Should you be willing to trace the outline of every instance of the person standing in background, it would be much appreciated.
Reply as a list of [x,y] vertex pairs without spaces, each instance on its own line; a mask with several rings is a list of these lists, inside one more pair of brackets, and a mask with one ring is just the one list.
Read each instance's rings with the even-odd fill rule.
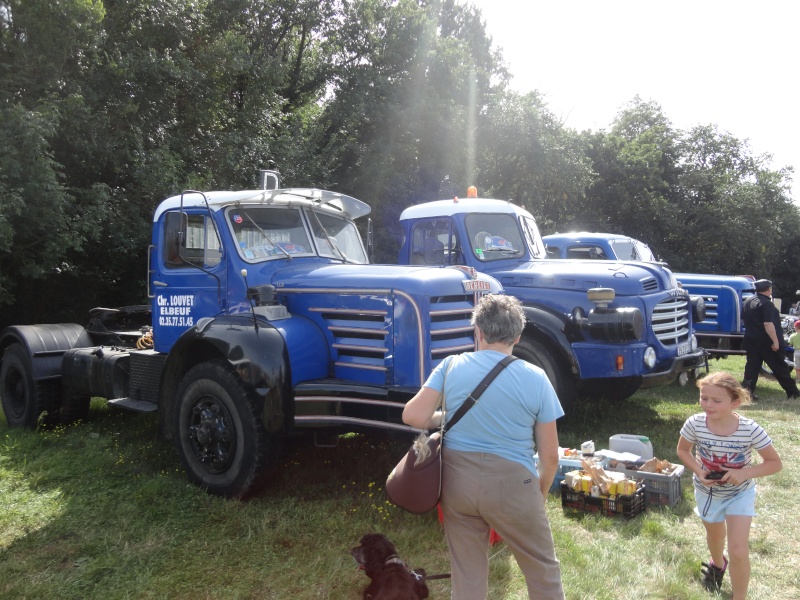
[[743,344],[746,355],[746,362],[742,384],[749,391],[752,398],[756,400],[755,390],[762,364],[766,363],[772,371],[776,379],[786,393],[788,399],[800,399],[800,392],[788,366],[785,361],[782,346],[783,340],[780,314],[772,301],[772,281],[765,279],[760,279],[754,283],[756,294],[744,301],[742,317],[745,329]]
[[793,357],[795,366],[795,377],[796,381],[800,382],[800,320],[794,321],[794,333],[789,338],[789,343],[795,350]]

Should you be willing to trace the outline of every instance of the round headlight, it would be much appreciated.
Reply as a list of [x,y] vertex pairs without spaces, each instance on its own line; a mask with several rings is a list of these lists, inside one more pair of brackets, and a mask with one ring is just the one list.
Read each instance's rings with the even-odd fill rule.
[[656,353],[653,347],[648,346],[644,354],[644,362],[646,367],[652,369],[656,364]]

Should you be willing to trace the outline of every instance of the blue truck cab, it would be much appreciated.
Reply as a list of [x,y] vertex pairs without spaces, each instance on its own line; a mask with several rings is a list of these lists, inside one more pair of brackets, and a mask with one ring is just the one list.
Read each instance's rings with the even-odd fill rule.
[[353,220],[367,215],[371,208],[355,198],[321,189],[279,188],[277,174],[264,172],[261,189],[238,191],[186,191],[161,202],[154,213],[147,269],[148,305],[92,310],[87,327],[75,324],[17,325],[0,332],[0,396],[9,425],[34,427],[42,419],[61,421],[87,415],[90,397],[105,397],[111,405],[124,409],[158,412],[159,436],[173,440],[189,480],[215,494],[231,497],[245,496],[268,473],[276,458],[280,438],[299,430],[353,431],[379,429],[413,433],[401,420],[402,409],[441,359],[476,347],[470,317],[479,296],[502,290],[494,278],[462,267],[434,268],[427,266],[372,265]]
[[[754,293],[753,277],[706,274],[676,273],[675,277],[680,284],[691,296],[702,298],[705,308],[705,317],[702,321],[693,323],[699,346],[705,348],[711,358],[723,358],[731,354],[745,355],[742,345],[744,333],[742,314],[743,302]],[[571,232],[543,236],[548,256],[555,258],[568,258],[581,257],[604,260],[635,260],[657,262],[647,243],[619,234],[580,232]]]
[[548,235],[543,237],[548,258],[557,259],[611,260],[658,262],[648,245],[631,237],[615,234],[580,232]]
[[517,296],[525,306],[528,324],[514,353],[545,370],[565,407],[571,405],[579,396],[625,398],[642,387],[665,385],[679,378],[684,382],[693,371],[706,365],[706,357],[692,333],[692,304],[686,291],[680,288],[671,272],[662,266],[648,263],[549,260],[535,220],[526,209],[504,200],[473,198],[432,201],[405,209],[401,215],[403,240],[398,262],[413,265],[464,265],[497,278],[507,293]]

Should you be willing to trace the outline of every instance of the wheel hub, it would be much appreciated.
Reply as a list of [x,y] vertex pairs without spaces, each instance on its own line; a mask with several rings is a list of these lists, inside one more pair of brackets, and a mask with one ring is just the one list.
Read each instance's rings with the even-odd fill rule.
[[188,435],[194,453],[198,461],[210,471],[215,473],[224,471],[232,457],[235,443],[235,432],[232,427],[230,416],[225,408],[217,398],[204,398],[199,401],[192,410],[192,423],[189,428]]

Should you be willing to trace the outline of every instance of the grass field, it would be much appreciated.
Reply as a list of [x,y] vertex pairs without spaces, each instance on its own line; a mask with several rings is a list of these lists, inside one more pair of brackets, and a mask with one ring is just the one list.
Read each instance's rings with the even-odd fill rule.
[[[386,503],[383,480],[409,444],[380,434],[342,436],[336,448],[316,446],[312,437],[302,435],[287,442],[283,458],[268,487],[245,503],[212,497],[186,482],[171,444],[155,441],[155,417],[114,411],[95,399],[88,422],[50,431],[11,430],[0,420],[0,598],[237,598],[358,599],[367,581],[348,553],[364,533],[381,531],[395,541],[404,560],[431,573],[450,572],[446,544],[435,514],[412,516]],[[547,500],[568,599],[698,599],[712,597],[699,584],[699,562],[707,559],[702,525],[694,515],[690,478],[683,476],[683,499],[676,507],[656,509],[629,521],[563,511],[556,494]],[[800,553],[797,491],[800,472],[794,453],[800,441],[799,403],[787,401],[777,383],[761,380],[758,403],[742,411],[766,427],[785,463],[783,472],[759,481],[757,513],[751,537],[752,578],[751,599],[800,599]],[[658,457],[674,461],[679,428],[687,416],[697,411],[697,389],[691,385],[642,391],[627,401],[586,404],[559,425],[561,445],[575,447],[592,438],[600,450],[614,433],[648,434]],[[500,543],[491,549],[490,599],[526,598],[523,580],[509,551]],[[449,598],[449,581],[430,581],[431,598]],[[731,358],[712,365],[741,375],[743,359]],[[728,580],[718,598],[730,598]]]

